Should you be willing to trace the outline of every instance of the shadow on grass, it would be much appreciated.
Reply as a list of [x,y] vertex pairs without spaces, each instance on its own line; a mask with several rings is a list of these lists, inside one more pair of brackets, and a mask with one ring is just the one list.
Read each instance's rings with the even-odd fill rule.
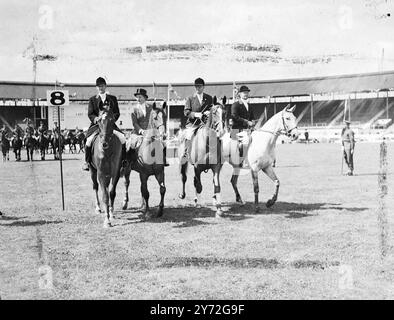
[[[250,202],[243,205],[231,203],[223,203],[222,206],[227,216],[219,220],[241,221],[247,219],[252,219],[251,215],[273,215],[271,214],[283,215],[287,218],[292,219],[298,219],[316,216],[320,213],[311,213],[315,211],[336,210],[346,210],[352,212],[362,212],[370,208],[348,207],[340,207],[338,203],[309,203],[305,204],[286,202],[277,202],[272,208],[266,208],[262,202],[260,205],[260,210],[257,214],[255,211],[254,203]],[[154,218],[144,221],[141,216],[137,217],[126,217],[127,214],[141,213],[138,208],[131,208],[123,211],[119,210],[115,212],[115,216],[125,219],[131,221],[121,225],[144,222],[149,223],[179,223],[173,228],[183,228],[204,225],[212,225],[217,223],[204,221],[205,218],[215,218],[215,207],[209,207],[195,208],[194,206],[176,207],[165,207],[163,216],[159,218]],[[157,214],[158,207],[149,208],[153,214]]]
[[255,215],[258,214],[273,214],[286,215],[286,218],[294,219],[305,218],[315,216],[320,213],[309,213],[314,211],[335,210],[345,210],[353,212],[359,212],[364,211],[370,209],[363,207],[340,207],[338,203],[308,203],[304,204],[300,203],[282,202],[278,201],[280,202],[276,202],[274,206],[270,208],[266,208],[265,204],[261,203],[259,206],[260,210],[256,214],[254,204],[255,203],[249,202],[242,206],[231,206],[228,212],[233,212],[239,214]]
[[[210,225],[217,224],[203,221],[203,219],[215,217],[215,209],[211,207],[207,207],[197,208],[193,206],[175,207],[168,206],[164,208],[164,213],[162,217],[154,218],[144,221],[141,215],[137,217],[124,217],[128,214],[142,213],[138,208],[130,208],[126,210],[119,210],[115,212],[115,216],[123,219],[133,221],[121,225],[143,222],[150,223],[180,223],[173,227],[176,228],[184,228],[202,225]],[[250,218],[242,214],[232,214],[226,211],[227,216],[219,219],[224,220],[239,221]],[[150,213],[156,215],[159,207],[150,207]]]
[[36,221],[15,221],[11,223],[6,224],[2,224],[1,226],[10,227],[22,227],[37,226],[49,224],[59,224],[64,222],[59,220],[54,221],[38,220]]
[[145,259],[133,262],[132,268],[140,269],[173,268],[180,268],[193,267],[202,268],[223,267],[239,269],[257,268],[264,269],[294,268],[297,269],[315,269],[313,270],[321,269],[323,270],[332,267],[336,267],[340,265],[339,261],[302,260],[290,261],[281,261],[275,258],[231,258],[209,257],[172,257],[154,261]]
[[17,217],[7,216],[1,215],[0,217],[0,221],[18,220],[24,219],[28,217]]

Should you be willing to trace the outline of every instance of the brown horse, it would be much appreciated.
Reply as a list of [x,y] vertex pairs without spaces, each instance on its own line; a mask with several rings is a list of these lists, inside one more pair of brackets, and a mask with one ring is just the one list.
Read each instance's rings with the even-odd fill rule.
[[0,131],[0,147],[2,151],[3,157],[3,162],[8,161],[9,161],[9,154],[10,144],[10,140],[8,136],[8,132],[5,130]]
[[187,173],[188,161],[194,166],[194,183],[196,194],[194,201],[197,208],[200,208],[200,196],[202,191],[201,174],[204,171],[212,170],[213,174],[214,194],[214,203],[216,206],[216,217],[224,217],[221,207],[221,199],[220,194],[221,190],[219,177],[222,166],[221,155],[221,142],[220,138],[224,133],[225,128],[224,123],[224,112],[225,98],[222,104],[216,102],[215,96],[213,105],[210,111],[207,123],[198,128],[191,141],[191,145],[187,161],[185,161],[185,141],[182,142],[179,149],[180,163],[180,171],[182,179],[182,191],[179,195],[179,198],[184,199],[186,195],[185,188],[187,177]]
[[[164,209],[164,198],[166,193],[163,155],[164,151],[163,140],[165,136],[165,114],[164,110],[166,106],[165,102],[162,108],[155,108],[151,111],[148,127],[144,136],[138,136],[134,134],[129,138],[127,143],[128,149],[129,165],[124,169],[125,185],[125,197],[123,203],[123,210],[126,210],[129,202],[128,191],[130,180],[131,169],[139,173],[141,185],[142,203],[141,209],[144,215],[144,219],[148,219],[153,217],[149,211],[149,193],[147,183],[150,176],[154,175],[159,185],[161,198],[157,215],[155,216],[162,217]],[[133,145],[134,149],[129,148]]]
[[122,147],[121,142],[113,132],[115,121],[113,113],[111,110],[105,110],[100,113],[98,123],[99,129],[99,133],[92,144],[92,160],[90,166],[91,177],[96,197],[96,212],[101,214],[100,200],[99,202],[98,189],[99,185],[102,192],[102,201],[104,205],[105,218],[104,223],[104,228],[111,227],[111,223],[114,218],[114,202],[116,195],[116,188],[120,175],[120,171],[122,156]]

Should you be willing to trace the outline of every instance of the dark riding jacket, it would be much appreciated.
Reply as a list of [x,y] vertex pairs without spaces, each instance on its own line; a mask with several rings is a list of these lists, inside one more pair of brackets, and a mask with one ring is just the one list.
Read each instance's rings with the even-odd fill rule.
[[255,117],[251,109],[251,107],[249,104],[249,110],[247,110],[244,104],[240,101],[235,101],[237,102],[234,102],[231,108],[231,117],[233,122],[232,129],[235,130],[240,130],[247,129],[249,126],[248,121],[253,121]]
[[100,96],[98,95],[92,96],[89,100],[88,112],[88,116],[90,120],[92,125],[96,124],[97,120],[100,111],[105,110],[104,105],[108,105],[110,110],[113,112],[115,121],[117,121],[120,115],[117,98],[113,95],[107,94],[104,102],[102,101]]
[[141,130],[147,130],[149,123],[151,113],[153,109],[153,106],[147,103],[145,103],[146,113],[145,117],[138,105],[133,108],[131,115],[132,122],[135,134],[140,134]]
[[202,103],[200,104],[199,100],[196,94],[187,98],[185,105],[184,111],[184,115],[188,118],[186,123],[186,127],[191,127],[194,122],[194,126],[198,126],[201,124],[201,120],[195,118],[195,112],[202,112],[209,111],[213,103],[213,100],[211,96],[205,93],[203,93]]
[[[113,112],[115,121],[119,120],[120,114],[117,98],[114,96],[106,93],[106,98],[104,102],[101,99],[100,95],[98,94],[93,96],[89,99],[88,112],[88,116],[91,122],[91,123],[86,135],[87,137],[89,136],[98,130],[97,119],[99,116],[100,111],[105,110],[104,105],[108,105],[110,110]],[[114,130],[122,132],[117,126],[118,125],[114,124]]]

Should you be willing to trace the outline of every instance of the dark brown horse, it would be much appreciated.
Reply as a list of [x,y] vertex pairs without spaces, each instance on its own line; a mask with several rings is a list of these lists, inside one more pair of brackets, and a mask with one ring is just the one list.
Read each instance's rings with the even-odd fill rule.
[[224,110],[225,98],[222,104],[216,103],[216,96],[206,124],[199,127],[191,140],[191,147],[189,151],[189,155],[186,162],[184,158],[185,152],[185,141],[182,142],[179,149],[180,161],[181,164],[180,171],[182,179],[182,191],[179,195],[179,198],[184,199],[186,195],[185,188],[187,177],[187,172],[188,162],[194,166],[194,184],[196,193],[194,201],[197,208],[200,208],[200,196],[202,191],[201,174],[204,171],[212,170],[213,174],[214,194],[214,203],[216,206],[216,217],[224,217],[221,207],[221,199],[220,194],[221,190],[219,177],[222,166],[221,157],[221,143],[220,138],[224,133],[225,128],[224,123]]
[[42,132],[41,132],[38,139],[38,144],[40,152],[41,158],[41,160],[45,160],[46,151],[48,143],[48,137]]
[[12,148],[15,155],[15,161],[21,161],[21,151],[23,143],[23,142],[19,134],[20,133],[15,133],[11,141]]
[[[144,136],[133,135],[129,138],[127,143],[128,147],[129,165],[124,171],[125,181],[125,197],[123,203],[123,210],[126,210],[129,202],[128,191],[130,180],[131,169],[139,173],[141,185],[142,203],[141,209],[146,220],[153,217],[149,211],[149,193],[147,183],[150,176],[154,175],[159,185],[161,198],[157,217],[163,216],[164,204],[164,200],[166,189],[165,184],[164,167],[163,154],[164,148],[162,140],[165,134],[165,122],[164,103],[163,108],[155,108],[151,111],[148,127]],[[130,145],[138,148],[130,150]]]
[[122,147],[121,142],[113,132],[115,123],[115,119],[112,111],[105,110],[100,113],[98,123],[99,129],[99,133],[93,142],[92,147],[92,159],[90,166],[91,177],[96,197],[96,212],[100,214],[101,210],[98,192],[99,185],[102,192],[102,200],[104,207],[105,218],[104,223],[104,228],[111,227],[111,223],[114,218],[114,203],[116,195],[116,188],[120,175],[120,171],[122,156]]
[[9,157],[10,141],[8,134],[6,130],[2,130],[1,132],[0,130],[0,147],[2,151],[3,158],[3,162],[8,161],[9,161]]
[[33,156],[35,148],[36,148],[37,142],[33,135],[32,135],[29,133],[27,133],[24,138],[24,145],[26,149],[27,157],[27,161],[33,161]]

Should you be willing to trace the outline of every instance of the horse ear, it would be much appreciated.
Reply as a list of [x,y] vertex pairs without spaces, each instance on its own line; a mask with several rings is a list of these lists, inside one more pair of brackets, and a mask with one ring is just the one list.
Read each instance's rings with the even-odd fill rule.
[[225,95],[222,100],[222,104],[225,105],[227,101],[227,97]]
[[289,111],[290,105],[291,104],[287,104],[284,110],[287,111]]
[[293,113],[296,107],[296,105],[292,105],[294,106],[290,108],[286,111]]
[[167,104],[165,100],[162,106],[162,108],[164,111],[167,107]]
[[156,109],[156,102],[153,102],[152,108],[155,109]]
[[217,98],[218,97],[214,96],[213,101],[213,105],[216,105],[217,103]]

